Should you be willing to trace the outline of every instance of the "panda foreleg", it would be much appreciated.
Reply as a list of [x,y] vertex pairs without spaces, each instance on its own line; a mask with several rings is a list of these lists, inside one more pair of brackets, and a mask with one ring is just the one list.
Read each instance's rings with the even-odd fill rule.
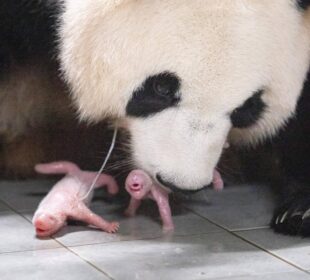
[[[307,187],[299,183],[296,189],[297,184],[291,182],[286,184],[282,190],[287,193],[282,195],[282,200],[276,210],[275,210],[273,218],[271,222],[271,227],[277,232],[289,235],[298,235],[306,237],[310,237],[310,187]],[[290,191],[294,190],[294,192]]]

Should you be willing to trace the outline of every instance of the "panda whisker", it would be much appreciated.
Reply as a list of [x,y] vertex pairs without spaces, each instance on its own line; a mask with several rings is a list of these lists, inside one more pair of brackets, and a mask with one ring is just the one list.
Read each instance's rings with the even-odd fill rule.
[[127,159],[123,159],[125,160],[118,161],[114,163],[109,165],[107,168],[109,170],[116,170],[121,168],[130,167],[134,166],[134,161],[130,159],[129,160]]
[[134,168],[127,167],[129,168],[124,168],[113,176],[116,178],[117,178],[123,175],[123,174],[127,174]]

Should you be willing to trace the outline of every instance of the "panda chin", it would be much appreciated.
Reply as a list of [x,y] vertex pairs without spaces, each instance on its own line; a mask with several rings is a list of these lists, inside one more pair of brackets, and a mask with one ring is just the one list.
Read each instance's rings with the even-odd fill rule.
[[193,194],[204,190],[207,188],[212,187],[214,190],[219,191],[223,190],[224,186],[224,182],[221,175],[217,169],[215,168],[213,172],[213,176],[212,181],[211,183],[199,189],[194,189],[184,190],[179,188],[175,186],[170,183],[165,182],[161,177],[157,175],[155,180],[161,187],[169,192],[174,192],[186,194]]
[[180,188],[182,187],[177,186],[173,183],[170,182],[164,178],[159,174],[156,175],[156,180],[164,189],[169,191],[170,192],[180,193],[187,194],[193,194],[201,191],[208,187],[210,185],[206,185],[200,188],[188,188],[190,187],[184,188]]

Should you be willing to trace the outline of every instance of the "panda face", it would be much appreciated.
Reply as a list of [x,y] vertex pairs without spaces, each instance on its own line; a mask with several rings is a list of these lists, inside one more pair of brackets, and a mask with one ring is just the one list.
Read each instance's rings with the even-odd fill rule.
[[82,118],[93,121],[109,116],[127,119],[128,128],[132,135],[132,153],[138,167],[145,169],[162,184],[173,189],[198,190],[212,182],[212,175],[226,141],[237,143],[253,143],[276,132],[293,113],[308,68],[309,52],[308,16],[306,11],[301,12],[290,0],[276,1],[263,0],[257,1],[238,0],[234,1],[197,0],[193,1],[154,0],[150,1],[121,0],[117,1],[83,0],[65,0],[61,34],[60,58],[65,77],[72,87],[72,94]]

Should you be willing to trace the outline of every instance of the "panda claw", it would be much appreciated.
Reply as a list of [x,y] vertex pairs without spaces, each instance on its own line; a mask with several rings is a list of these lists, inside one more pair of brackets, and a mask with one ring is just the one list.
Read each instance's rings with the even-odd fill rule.
[[310,237],[310,193],[306,194],[299,194],[291,199],[290,201],[286,201],[275,213],[271,223],[271,227],[273,228],[275,232],[284,234],[289,235],[299,235],[305,237]]
[[288,211],[286,211],[282,216],[280,222],[282,225],[284,223],[288,215]]
[[302,218],[303,220],[310,219],[310,208],[303,214]]

